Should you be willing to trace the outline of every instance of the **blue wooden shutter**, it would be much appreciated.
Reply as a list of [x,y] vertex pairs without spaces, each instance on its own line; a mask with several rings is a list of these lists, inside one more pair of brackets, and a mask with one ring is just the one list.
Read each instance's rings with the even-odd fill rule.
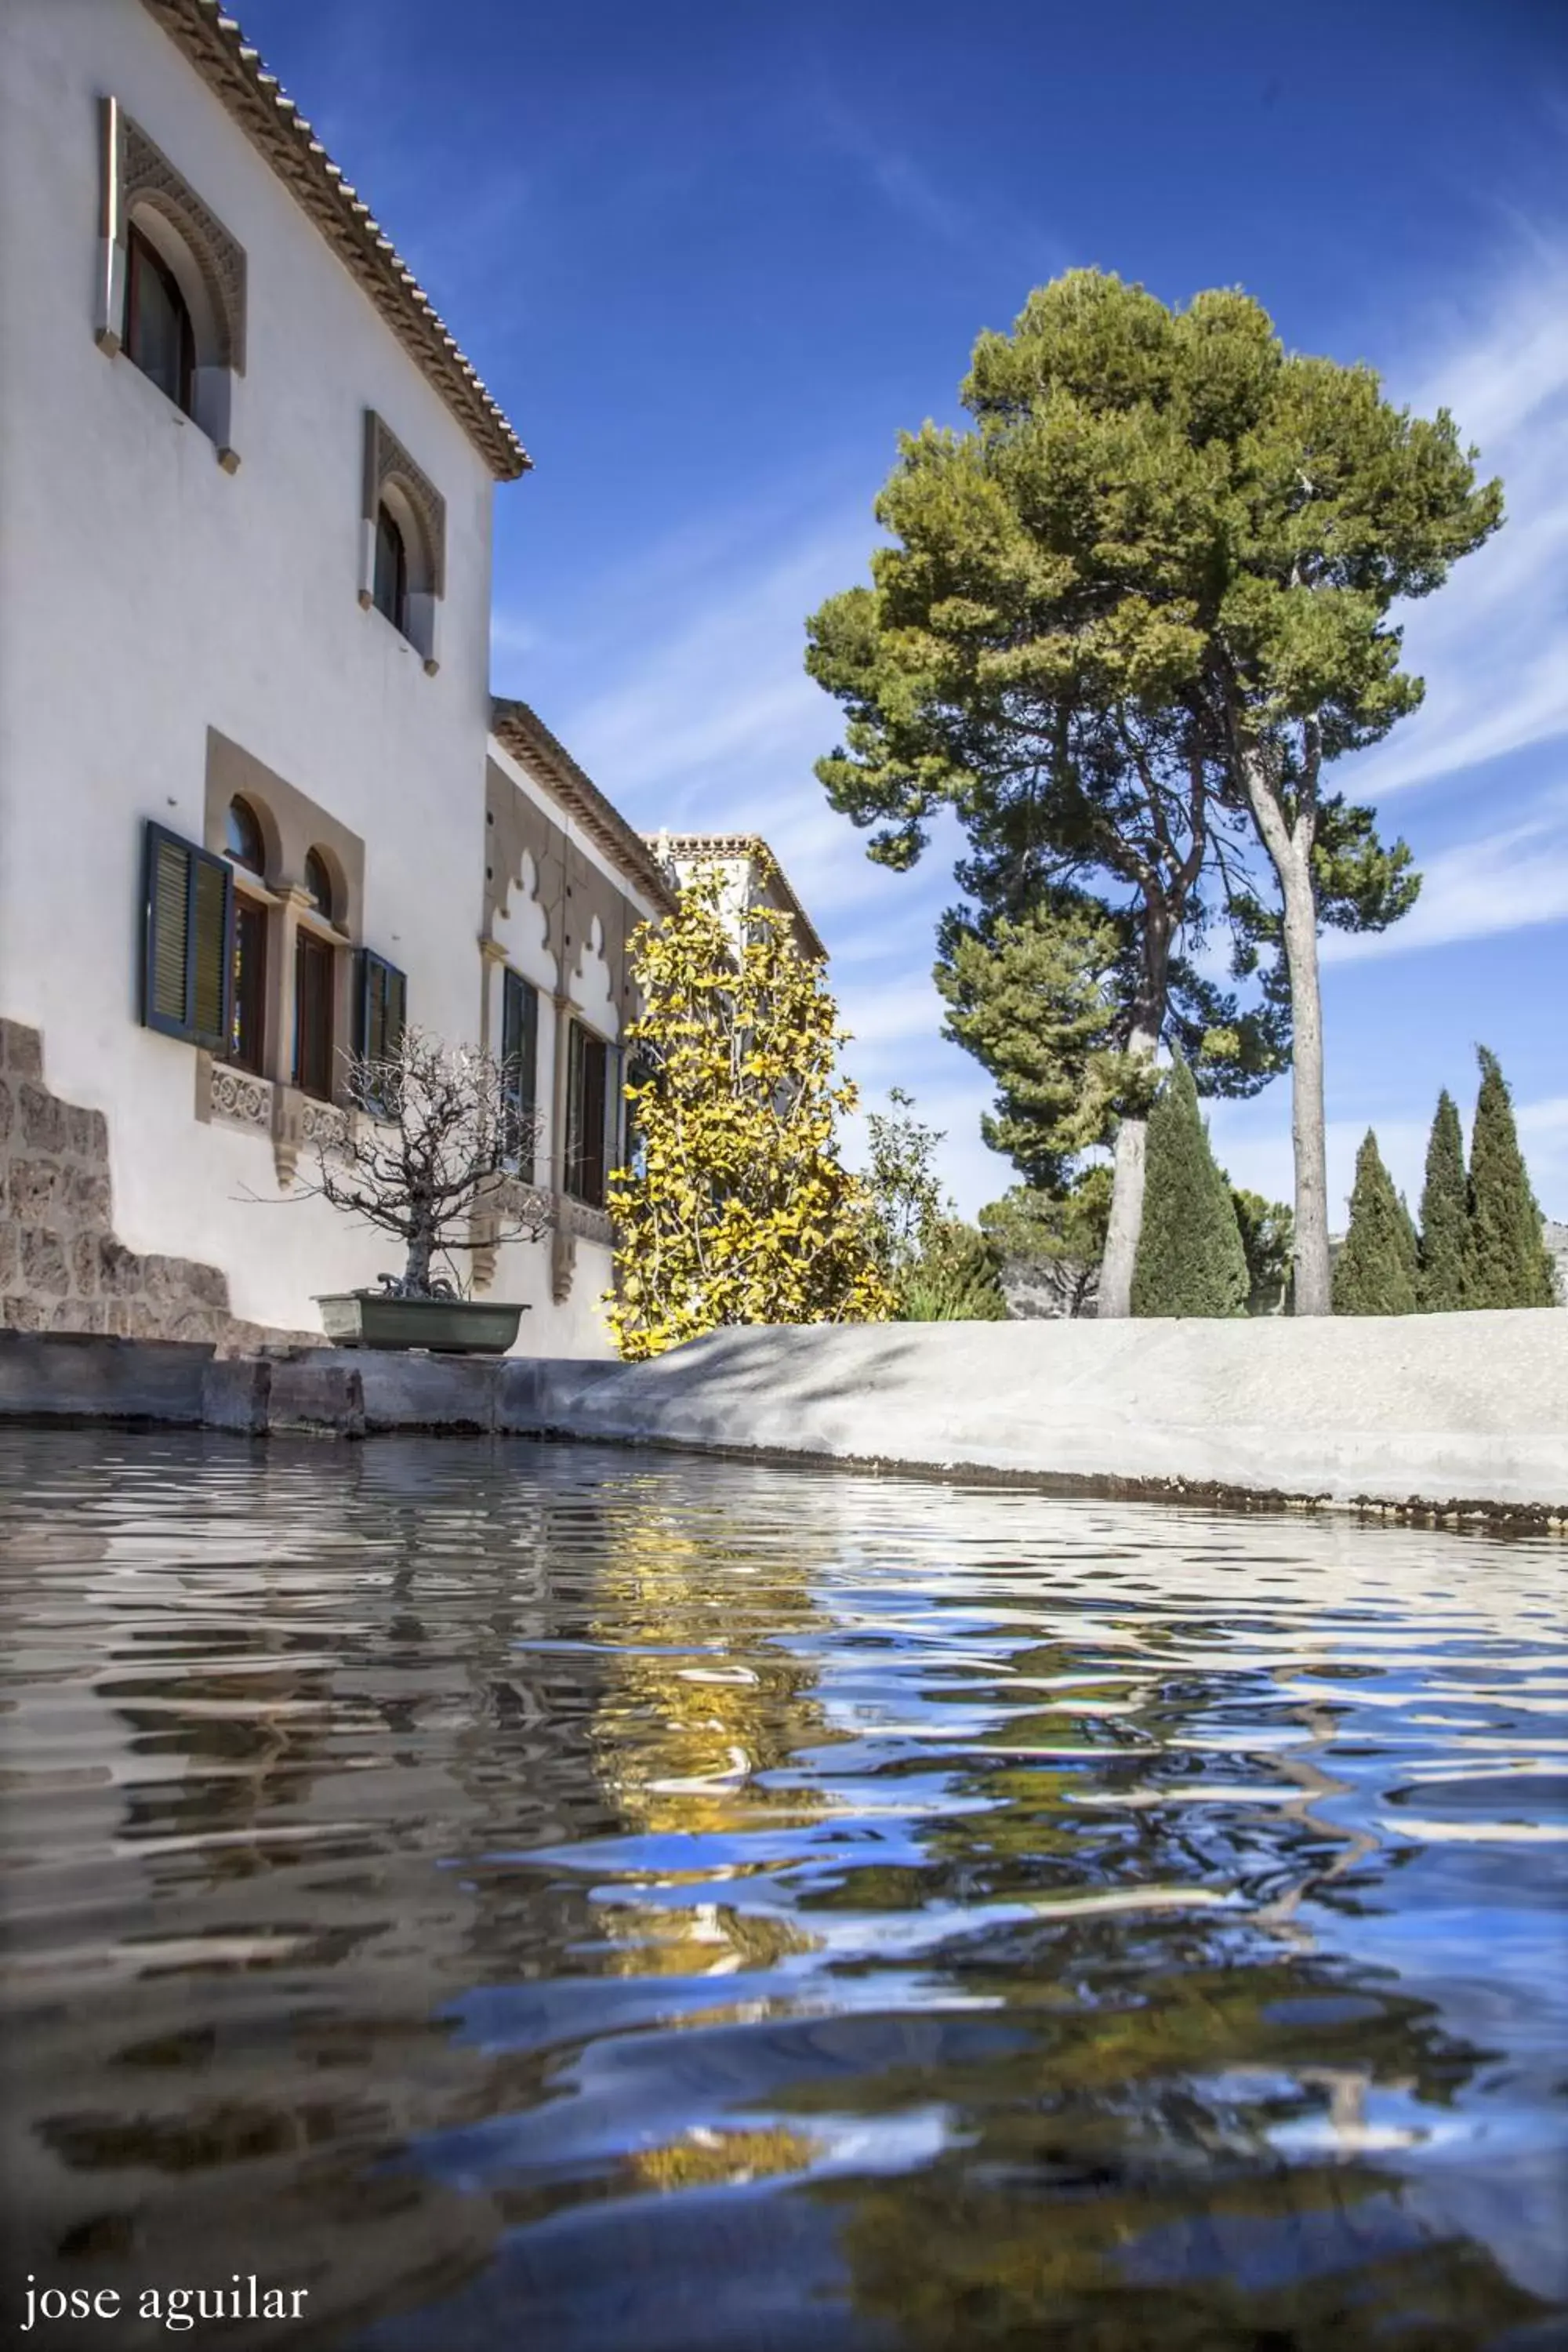
[[143,879],[143,971],[142,1016],[144,1026],[219,1052],[226,1049],[231,1018],[233,894],[232,876],[226,862],[150,822],[146,824]]

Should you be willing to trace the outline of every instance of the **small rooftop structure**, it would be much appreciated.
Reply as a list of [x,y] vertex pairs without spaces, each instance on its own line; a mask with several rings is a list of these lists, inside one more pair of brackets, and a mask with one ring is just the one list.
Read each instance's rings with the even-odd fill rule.
[[720,866],[732,882],[744,884],[747,902],[773,903],[792,917],[798,946],[804,955],[819,963],[827,961],[827,950],[767,842],[756,833],[661,833],[646,837],[657,861],[682,885],[699,866]]

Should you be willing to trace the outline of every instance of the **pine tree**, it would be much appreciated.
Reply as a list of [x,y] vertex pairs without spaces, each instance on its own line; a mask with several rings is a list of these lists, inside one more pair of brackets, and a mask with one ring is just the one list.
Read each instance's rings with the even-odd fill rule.
[[1462,1129],[1457,1106],[1446,1089],[1440,1093],[1427,1149],[1424,1188],[1421,1198],[1417,1304],[1422,1312],[1458,1311],[1468,1303],[1466,1295],[1466,1264],[1468,1245],[1469,1218]]
[[1332,1310],[1339,1315],[1397,1315],[1415,1312],[1417,1302],[1418,1248],[1412,1221],[1382,1161],[1374,1134],[1370,1129],[1358,1152],[1348,1234],[1333,1268]]
[[1191,1070],[1178,1054],[1150,1113],[1143,1217],[1131,1290],[1132,1314],[1143,1317],[1235,1317],[1246,1314],[1250,1286],[1247,1264],[1228,1181],[1213,1159]]
[[1518,1141],[1510,1093],[1495,1055],[1483,1046],[1477,1050],[1482,1075],[1472,1137],[1468,1190],[1468,1245],[1466,1279],[1467,1305],[1474,1308],[1541,1307],[1555,1305],[1553,1268],[1543,1241],[1542,1214],[1532,1192]]

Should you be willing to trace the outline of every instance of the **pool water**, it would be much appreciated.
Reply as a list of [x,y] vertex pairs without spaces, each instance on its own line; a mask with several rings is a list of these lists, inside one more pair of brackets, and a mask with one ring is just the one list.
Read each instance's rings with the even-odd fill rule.
[[384,1439],[355,1446],[16,1428],[0,1433],[5,1904],[3,2312],[30,2345],[256,2344],[372,2352],[795,2352],[795,2347],[1203,2352],[1538,2351],[1568,2343],[1568,1548],[1289,1516],[1227,1516],[524,1442]]

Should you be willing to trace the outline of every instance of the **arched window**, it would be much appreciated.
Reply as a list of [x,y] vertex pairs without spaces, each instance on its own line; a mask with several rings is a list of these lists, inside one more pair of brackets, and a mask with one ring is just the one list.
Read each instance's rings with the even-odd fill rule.
[[196,342],[190,310],[173,271],[141,229],[132,224],[127,237],[126,308],[122,341],[127,355],[187,416],[193,414]]
[[230,860],[260,877],[264,875],[266,863],[263,835],[258,819],[247,802],[237,796],[230,802],[226,817],[226,849]]
[[325,859],[319,851],[312,849],[307,855],[304,866],[304,886],[315,911],[329,921],[333,919],[335,896],[331,873]]
[[405,636],[408,633],[408,565],[406,547],[403,532],[384,502],[380,502],[376,512],[374,586],[374,605]]

